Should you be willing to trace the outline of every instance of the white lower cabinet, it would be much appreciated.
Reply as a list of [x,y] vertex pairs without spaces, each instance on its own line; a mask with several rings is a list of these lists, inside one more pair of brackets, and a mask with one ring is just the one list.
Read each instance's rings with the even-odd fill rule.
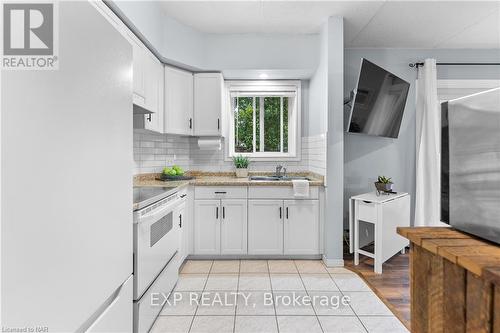
[[283,200],[248,200],[248,253],[259,255],[283,254]]
[[269,193],[276,196],[280,194],[276,190],[259,193],[261,198],[255,196],[247,199],[247,189],[243,187],[196,187],[194,205],[194,255],[284,255],[316,255],[321,254],[320,245],[320,199],[287,199],[286,194],[279,198],[272,198]]
[[186,219],[187,215],[186,214],[186,208],[187,204],[184,201],[177,209],[175,213],[174,220],[178,225],[179,229],[179,245],[180,243],[179,253],[178,257],[179,257],[181,264],[187,256],[189,252],[189,233],[187,229],[188,227]]
[[225,200],[221,200],[221,207],[222,213],[221,217],[220,238],[220,253],[226,255],[247,254],[247,199],[227,199]]
[[195,217],[194,222],[194,250],[195,254],[206,255],[211,255],[220,254],[220,200],[214,200],[195,200],[194,209],[194,213]]
[[194,233],[194,251],[196,255],[214,255],[221,254],[228,255],[247,254],[247,199],[241,199],[207,200],[195,200],[195,205],[194,210],[195,214]]
[[284,228],[283,247],[285,255],[314,255],[320,253],[319,242],[319,204],[318,200],[284,200],[284,207],[285,211],[284,218]]
[[248,214],[249,218],[248,223],[248,253],[258,255],[315,255],[320,253],[319,242],[319,204],[318,200],[263,200],[253,199],[248,201],[249,210]]

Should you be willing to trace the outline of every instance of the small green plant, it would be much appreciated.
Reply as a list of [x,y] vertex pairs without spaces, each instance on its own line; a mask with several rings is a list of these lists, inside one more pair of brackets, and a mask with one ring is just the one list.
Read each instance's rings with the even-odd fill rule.
[[392,178],[388,178],[384,176],[378,176],[378,181],[379,183],[388,184],[392,183]]
[[248,168],[249,162],[250,164],[248,157],[247,157],[240,155],[236,155],[238,156],[234,156],[233,159],[234,164],[237,169],[244,169]]

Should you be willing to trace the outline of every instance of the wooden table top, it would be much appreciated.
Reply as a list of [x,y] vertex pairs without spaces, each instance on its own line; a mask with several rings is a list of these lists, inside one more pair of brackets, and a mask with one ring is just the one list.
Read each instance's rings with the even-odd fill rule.
[[432,253],[442,257],[462,267],[467,270],[496,284],[500,284],[500,246],[454,229],[446,227],[397,227],[397,233],[408,239],[414,244],[423,248]]

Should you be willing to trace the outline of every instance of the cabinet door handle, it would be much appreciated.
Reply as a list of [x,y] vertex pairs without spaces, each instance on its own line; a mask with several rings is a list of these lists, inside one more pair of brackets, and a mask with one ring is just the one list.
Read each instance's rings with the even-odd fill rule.
[[224,191],[216,191],[213,193],[218,194],[225,194],[228,192]]
[[222,218],[225,219],[225,208],[223,205],[222,210]]
[[282,218],[282,207],[279,207],[279,214],[281,220]]
[[152,122],[152,118],[151,113],[147,115],[147,120],[150,122]]
[[219,207],[216,207],[216,219],[220,218],[219,217]]
[[192,129],[192,124],[193,122],[191,117],[189,120],[189,129]]
[[286,207],[286,219],[290,218],[289,217],[288,211],[288,207]]
[[182,214],[180,214],[179,217],[179,227],[182,228]]
[[220,127],[220,120],[218,117],[217,122],[217,128],[219,131]]

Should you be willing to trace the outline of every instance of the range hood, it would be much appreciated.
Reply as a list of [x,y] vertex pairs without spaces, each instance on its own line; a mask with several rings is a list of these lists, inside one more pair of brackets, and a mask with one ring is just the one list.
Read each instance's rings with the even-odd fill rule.
[[134,103],[133,106],[133,114],[136,115],[141,115],[152,114],[155,112],[152,112]]
[[155,113],[153,112],[152,112],[134,103],[133,106],[133,128],[136,129],[145,129],[146,127],[146,121],[152,122],[151,115]]

